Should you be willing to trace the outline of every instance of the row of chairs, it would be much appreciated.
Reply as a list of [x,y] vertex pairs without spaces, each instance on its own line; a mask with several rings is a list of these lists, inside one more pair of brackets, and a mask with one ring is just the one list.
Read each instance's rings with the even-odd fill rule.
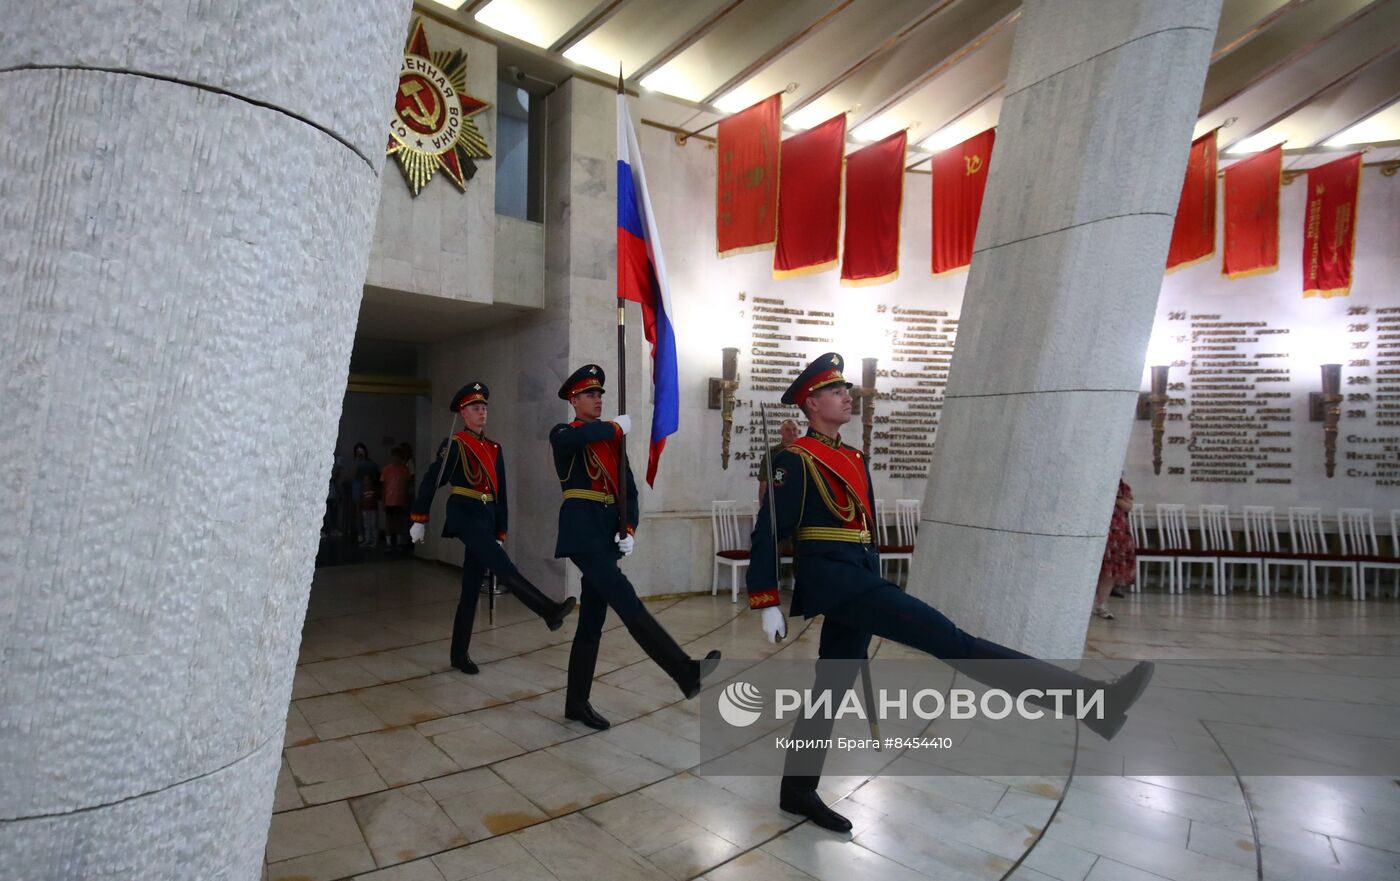
[[1339,570],[1349,584],[1354,599],[1365,599],[1367,572],[1377,571],[1376,592],[1381,592],[1380,571],[1393,571],[1392,596],[1400,594],[1400,508],[1390,511],[1390,554],[1382,555],[1371,508],[1342,508],[1337,511],[1337,548],[1330,547],[1320,507],[1291,507],[1287,509],[1288,545],[1284,547],[1274,506],[1245,506],[1242,511],[1243,548],[1237,548],[1228,505],[1200,505],[1197,512],[1198,542],[1193,547],[1185,504],[1156,505],[1156,541],[1152,543],[1143,504],[1135,504],[1129,514],[1130,527],[1137,549],[1138,577],[1133,589],[1138,590],[1147,566],[1162,564],[1169,593],[1183,592],[1196,566],[1202,567],[1202,583],[1208,575],[1213,593],[1221,596],[1233,589],[1233,568],[1247,567],[1246,577],[1253,575],[1259,596],[1277,593],[1271,572],[1290,568],[1292,589],[1306,597],[1316,597],[1319,572],[1326,575],[1325,587],[1330,592],[1330,573]]
[[[757,506],[729,500],[712,501],[711,520],[714,549],[711,595],[716,595],[719,587],[721,568],[728,569],[732,603],[738,600],[740,571],[748,566],[750,558],[749,542],[757,515]],[[879,545],[882,568],[903,567],[903,574],[907,579],[908,567],[912,560],[922,502],[915,499],[897,499],[892,508],[883,500],[876,499],[876,539]],[[783,555],[781,562],[788,565],[792,562],[792,555]]]

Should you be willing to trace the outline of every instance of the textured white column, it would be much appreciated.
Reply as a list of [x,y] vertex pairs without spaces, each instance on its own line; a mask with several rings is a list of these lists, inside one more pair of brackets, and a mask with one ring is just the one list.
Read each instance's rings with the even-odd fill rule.
[[0,877],[29,879],[149,878],[252,879],[259,876],[286,711],[377,198],[387,116],[409,9],[408,3],[98,0],[84,4],[9,4],[0,41],[0,301],[0,461],[4,461],[0,537]]
[[1029,0],[1022,7],[936,448],[931,463],[911,592],[931,601],[967,630],[1044,657],[1079,658],[1118,478],[1126,446],[1190,141],[1220,9],[1220,0]]

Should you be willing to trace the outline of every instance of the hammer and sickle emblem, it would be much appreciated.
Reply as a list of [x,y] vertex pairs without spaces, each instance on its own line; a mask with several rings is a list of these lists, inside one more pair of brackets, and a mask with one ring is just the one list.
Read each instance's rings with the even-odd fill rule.
[[971,176],[981,170],[983,164],[980,156],[976,154],[964,156],[966,171],[966,176]]
[[407,107],[400,111],[412,121],[426,128],[434,128],[442,117],[443,109],[441,101],[435,101],[435,108],[430,115],[420,93],[425,88],[423,83],[414,80],[410,80],[400,84],[400,93],[407,97],[412,99],[417,108]]

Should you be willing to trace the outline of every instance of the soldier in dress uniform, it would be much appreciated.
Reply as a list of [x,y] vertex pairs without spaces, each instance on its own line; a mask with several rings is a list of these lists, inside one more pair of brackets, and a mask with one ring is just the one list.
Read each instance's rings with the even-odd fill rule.
[[550,599],[520,573],[502,547],[507,534],[507,494],[503,451],[500,444],[483,435],[488,413],[489,389],[483,382],[471,382],[459,389],[451,401],[450,410],[461,415],[466,429],[452,435],[445,456],[434,461],[422,480],[410,516],[414,523],[409,532],[415,544],[424,540],[431,507],[444,467],[451,490],[442,537],[457,537],[465,547],[459,604],[456,612],[450,651],[451,665],[465,673],[476,674],[480,670],[469,656],[469,646],[484,572],[489,569],[528,609],[543,619],[551,631],[558,630],[576,602],[572,596],[559,603]]
[[[550,433],[555,469],[563,490],[555,558],[569,558],[582,572],[581,606],[568,666],[565,716],[601,731],[611,724],[590,706],[589,697],[607,607],[611,605],[637,643],[675,681],[687,699],[698,694],[703,678],[717,666],[721,653],[712,650],[702,661],[692,660],[647,610],[617,563],[634,549],[634,533],[639,521],[638,495],[629,464],[622,463],[623,436],[630,430],[630,418],[624,414],[609,422],[600,419],[605,378],[602,367],[590,363],[576,370],[561,386],[557,395],[574,406],[575,420],[555,426]],[[620,465],[625,476],[627,521],[625,531],[621,529],[617,499]]]
[[[1104,719],[1084,719],[1085,725],[1108,739],[1118,732],[1127,710],[1145,689],[1154,668],[1146,661],[1113,683],[1101,683],[964,632],[936,609],[881,577],[874,530],[874,502],[869,467],[860,450],[842,443],[837,432],[852,416],[850,385],[842,374],[843,359],[834,352],[816,358],[783,394],[782,403],[799,407],[809,419],[809,431],[772,458],[772,500],[778,540],[795,537],[795,582],[790,613],[808,618],[825,615],[819,642],[819,659],[864,660],[873,634],[947,660],[974,679],[1015,694],[1033,688],[1104,689]],[[762,627],[771,642],[785,635],[786,627],[775,577],[773,523],[770,519],[770,498],[765,496],[754,528],[747,586],[750,609],[761,610]],[[780,792],[780,808],[807,817],[821,827],[840,832],[849,831],[852,823],[823,803],[817,793],[824,752],[789,750]],[[831,688],[837,696],[853,683],[859,664],[819,664],[816,693]],[[793,728],[793,739],[808,742],[830,738],[832,719],[800,717]],[[957,664],[971,660],[1021,660],[1022,664]]]

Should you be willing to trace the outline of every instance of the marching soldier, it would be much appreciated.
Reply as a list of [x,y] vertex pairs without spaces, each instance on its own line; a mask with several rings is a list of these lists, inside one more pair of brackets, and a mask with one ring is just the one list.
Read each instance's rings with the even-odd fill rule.
[[[954,662],[965,660],[1021,660],[1021,664],[965,665],[958,668],[985,684],[1017,693],[1033,688],[1104,689],[1104,719],[1084,719],[1086,726],[1110,739],[1125,722],[1125,713],[1146,687],[1154,666],[1144,661],[1123,677],[1106,685],[969,634],[931,606],[882,578],[873,531],[874,507],[869,467],[859,449],[842,444],[837,433],[852,415],[850,384],[842,375],[842,358],[830,352],[814,360],[783,394],[782,403],[800,408],[809,420],[809,431],[773,457],[771,495],[763,500],[753,535],[747,585],[750,609],[761,610],[762,626],[771,643],[785,635],[786,625],[775,580],[773,520],[779,541],[794,536],[796,581],[791,603],[791,615],[825,616],[819,640],[819,659],[864,660],[873,634]],[[822,828],[843,832],[851,830],[851,822],[824,804],[816,792],[825,752],[789,750],[780,791],[780,808],[807,817]],[[857,664],[819,664],[816,692],[849,688],[859,668]],[[810,743],[830,738],[833,721],[829,718],[799,718],[794,727],[793,740]]]
[[620,528],[617,500],[623,437],[630,429],[630,417],[624,414],[610,422],[600,420],[605,378],[603,368],[591,363],[575,371],[560,388],[557,396],[573,405],[576,418],[569,423],[556,425],[549,434],[555,466],[563,491],[555,558],[569,558],[582,572],[582,604],[569,660],[565,712],[565,717],[602,731],[611,724],[590,706],[589,697],[607,607],[611,605],[637,643],[677,684],[687,699],[699,693],[703,678],[717,666],[721,653],[712,650],[702,661],[693,660],[649,613],[617,563],[634,549],[634,532],[639,521],[638,497],[630,466],[625,465],[627,522],[625,532]]
[[462,416],[466,430],[453,434],[444,457],[436,459],[423,478],[410,516],[414,523],[409,532],[415,544],[424,540],[430,509],[445,467],[452,496],[448,499],[443,537],[460,539],[465,548],[459,604],[455,616],[450,652],[451,665],[464,673],[475,674],[480,670],[469,656],[469,646],[484,572],[488,569],[531,611],[543,619],[551,631],[558,630],[576,602],[572,597],[556,603],[521,575],[502,547],[507,533],[507,501],[504,459],[501,445],[483,435],[488,413],[489,389],[484,383],[474,382],[462,387],[453,398],[449,410]]

